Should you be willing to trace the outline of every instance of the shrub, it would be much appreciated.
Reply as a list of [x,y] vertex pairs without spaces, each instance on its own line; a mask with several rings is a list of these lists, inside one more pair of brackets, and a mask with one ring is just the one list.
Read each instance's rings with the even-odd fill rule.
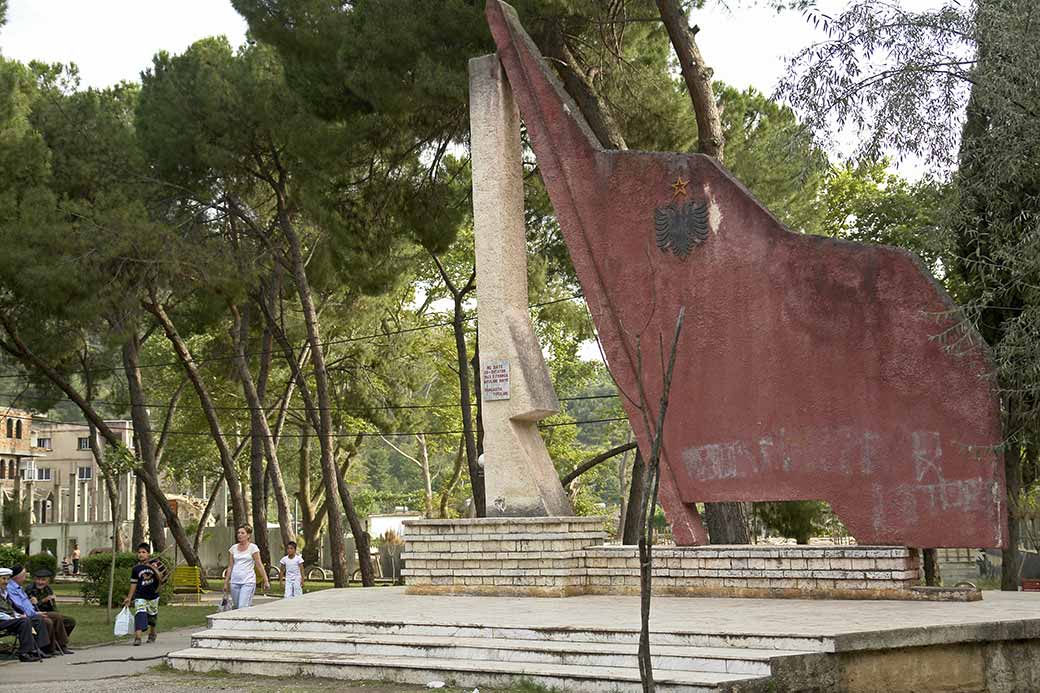
[[[103,605],[107,602],[112,552],[105,552],[91,555],[80,561],[80,570],[86,579],[81,588],[85,602]],[[116,555],[115,577],[113,595],[113,604],[120,604],[129,591],[131,569],[137,562],[136,554],[131,552],[121,552]],[[173,592],[172,580],[168,580],[160,589],[160,603],[165,604],[169,602]],[[170,562],[163,556],[161,560],[171,569]]]
[[28,557],[25,566],[30,575],[43,568],[50,570],[54,575],[58,574],[56,557],[45,552],[41,552]]
[[0,546],[0,567],[10,568],[15,565],[24,565],[28,559],[27,555],[17,546],[6,544]]
[[824,521],[828,509],[826,503],[811,501],[779,501],[754,503],[754,512],[766,529],[782,537],[795,539],[798,544],[808,544],[811,537],[818,535],[824,528]]

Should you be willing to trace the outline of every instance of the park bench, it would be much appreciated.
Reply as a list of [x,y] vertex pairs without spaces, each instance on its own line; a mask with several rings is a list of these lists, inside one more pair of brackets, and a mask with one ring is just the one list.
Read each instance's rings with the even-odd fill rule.
[[196,566],[182,565],[175,567],[173,575],[173,588],[175,593],[182,592],[194,593],[198,602],[201,602],[202,587],[201,582],[201,574],[200,569]]

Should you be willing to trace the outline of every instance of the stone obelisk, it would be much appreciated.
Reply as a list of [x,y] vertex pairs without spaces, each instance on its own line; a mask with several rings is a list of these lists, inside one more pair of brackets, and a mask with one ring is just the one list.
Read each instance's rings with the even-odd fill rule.
[[484,465],[488,517],[566,516],[574,513],[538,431],[538,421],[558,411],[559,405],[529,313],[519,112],[497,54],[472,59],[469,64],[472,172],[481,368],[480,395],[483,399]]

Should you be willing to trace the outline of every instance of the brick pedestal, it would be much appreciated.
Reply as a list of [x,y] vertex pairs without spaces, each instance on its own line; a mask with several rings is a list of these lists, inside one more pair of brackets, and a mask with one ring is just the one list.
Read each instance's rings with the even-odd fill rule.
[[[637,594],[639,590],[638,547],[604,545],[606,517],[552,517],[548,518],[491,518],[448,520],[419,520],[406,522],[405,575],[408,593],[543,596],[565,596],[583,594]],[[661,595],[865,599],[975,599],[971,594],[936,592],[913,587],[921,578],[918,553],[904,547],[763,545],[654,547],[653,591]]]
[[532,518],[486,518],[443,520],[418,520],[406,522],[405,569],[401,572],[405,577],[408,592],[414,594],[448,594],[452,593],[535,596],[566,596],[586,593],[585,548],[603,544],[607,537],[605,530],[606,517],[536,517]]
[[[904,547],[763,545],[734,546],[656,547],[653,552],[654,575],[652,585],[655,594],[702,596],[882,599],[887,598],[906,599],[918,598],[910,589],[919,579],[919,560],[916,553]],[[597,546],[585,550],[586,594],[639,593],[638,549],[632,546]]]

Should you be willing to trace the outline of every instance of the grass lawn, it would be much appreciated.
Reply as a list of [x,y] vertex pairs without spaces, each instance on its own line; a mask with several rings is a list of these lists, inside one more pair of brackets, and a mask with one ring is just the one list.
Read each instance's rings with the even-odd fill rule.
[[[59,611],[76,619],[77,625],[72,635],[70,643],[72,647],[114,641],[113,624],[106,621],[106,610],[102,607],[87,605],[59,604]],[[216,606],[200,606],[166,605],[160,608],[158,624],[159,632],[194,626],[205,626],[207,616],[216,612]],[[113,608],[113,619],[121,608]]]

